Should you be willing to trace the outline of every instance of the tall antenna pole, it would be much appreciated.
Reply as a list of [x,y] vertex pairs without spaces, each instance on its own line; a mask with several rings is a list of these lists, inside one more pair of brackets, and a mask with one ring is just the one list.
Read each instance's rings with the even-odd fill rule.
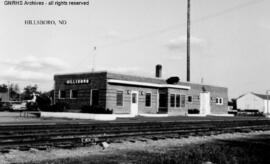
[[95,68],[95,59],[96,51],[96,47],[95,45],[93,49],[93,53],[92,66],[92,72],[94,72]]
[[191,81],[190,80],[190,0],[187,0],[187,82]]

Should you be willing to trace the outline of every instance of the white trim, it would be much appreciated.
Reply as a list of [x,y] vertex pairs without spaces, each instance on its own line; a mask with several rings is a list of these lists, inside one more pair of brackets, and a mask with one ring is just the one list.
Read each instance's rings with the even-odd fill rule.
[[[59,96],[58,94],[58,99],[67,99],[66,90],[59,90],[59,94],[58,92]],[[61,91],[64,91],[65,93],[65,97],[63,97],[65,98],[61,97]]]
[[128,81],[122,80],[108,79],[108,83],[124,84],[130,85],[145,86],[151,87],[164,88],[171,88],[184,89],[189,90],[190,88],[190,86],[177,85],[163,84],[158,84],[152,83],[142,82]]
[[93,91],[95,90],[99,90],[97,89],[90,89],[90,93],[91,91],[90,95],[91,93],[90,97],[91,95],[90,100],[90,106],[94,105],[92,104],[93,102]]
[[[78,99],[78,90],[70,89],[70,99],[74,99]],[[77,91],[77,97],[75,98],[73,95],[73,91]]]

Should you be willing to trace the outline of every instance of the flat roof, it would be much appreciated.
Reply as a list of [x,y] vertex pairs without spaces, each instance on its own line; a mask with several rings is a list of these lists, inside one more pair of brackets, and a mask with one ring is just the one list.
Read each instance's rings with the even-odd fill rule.
[[189,90],[190,88],[190,86],[176,85],[178,84],[173,85],[169,84],[158,84],[152,83],[142,82],[130,81],[120,80],[112,79],[108,79],[108,83],[119,84],[129,85],[142,86],[149,87],[164,88],[171,88],[182,89]]
[[101,74],[106,74],[108,80],[110,79],[119,80],[137,82],[148,83],[168,85],[176,86],[174,85],[187,86],[191,86],[189,85],[198,86],[202,86],[202,85],[206,87],[216,87],[220,88],[227,89],[227,87],[215,86],[216,85],[203,84],[188,82],[179,81],[177,84],[167,84],[166,79],[153,77],[149,77],[134,75],[130,75],[108,71],[96,71],[94,72],[82,72],[74,73],[62,74],[58,74],[54,75],[55,77],[68,76],[73,76],[71,75],[77,76],[82,75]]

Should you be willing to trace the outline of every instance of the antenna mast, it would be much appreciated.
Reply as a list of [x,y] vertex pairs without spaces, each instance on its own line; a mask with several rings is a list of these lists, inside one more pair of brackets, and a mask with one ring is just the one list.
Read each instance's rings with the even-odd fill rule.
[[187,0],[187,82],[190,82],[190,0]]
[[96,46],[94,46],[93,51],[92,65],[92,72],[94,72],[95,68],[95,60],[96,50]]

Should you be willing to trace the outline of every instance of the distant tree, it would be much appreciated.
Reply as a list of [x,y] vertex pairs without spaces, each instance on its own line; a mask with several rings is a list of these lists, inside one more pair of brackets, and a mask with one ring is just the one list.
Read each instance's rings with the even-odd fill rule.
[[237,109],[237,100],[236,102],[237,99],[232,98],[231,101],[228,101],[228,106],[231,106],[233,110],[234,109]]
[[3,93],[7,92],[8,90],[8,86],[6,84],[2,84],[1,86],[0,84],[0,92]]
[[23,92],[21,96],[22,99],[25,100],[29,100],[33,98],[33,93],[37,94],[41,94],[40,93],[38,90],[38,86],[35,84],[34,86],[30,85],[29,85],[25,87]]
[[14,101],[18,101],[20,98],[20,90],[18,84],[11,84],[9,87],[10,99]]

